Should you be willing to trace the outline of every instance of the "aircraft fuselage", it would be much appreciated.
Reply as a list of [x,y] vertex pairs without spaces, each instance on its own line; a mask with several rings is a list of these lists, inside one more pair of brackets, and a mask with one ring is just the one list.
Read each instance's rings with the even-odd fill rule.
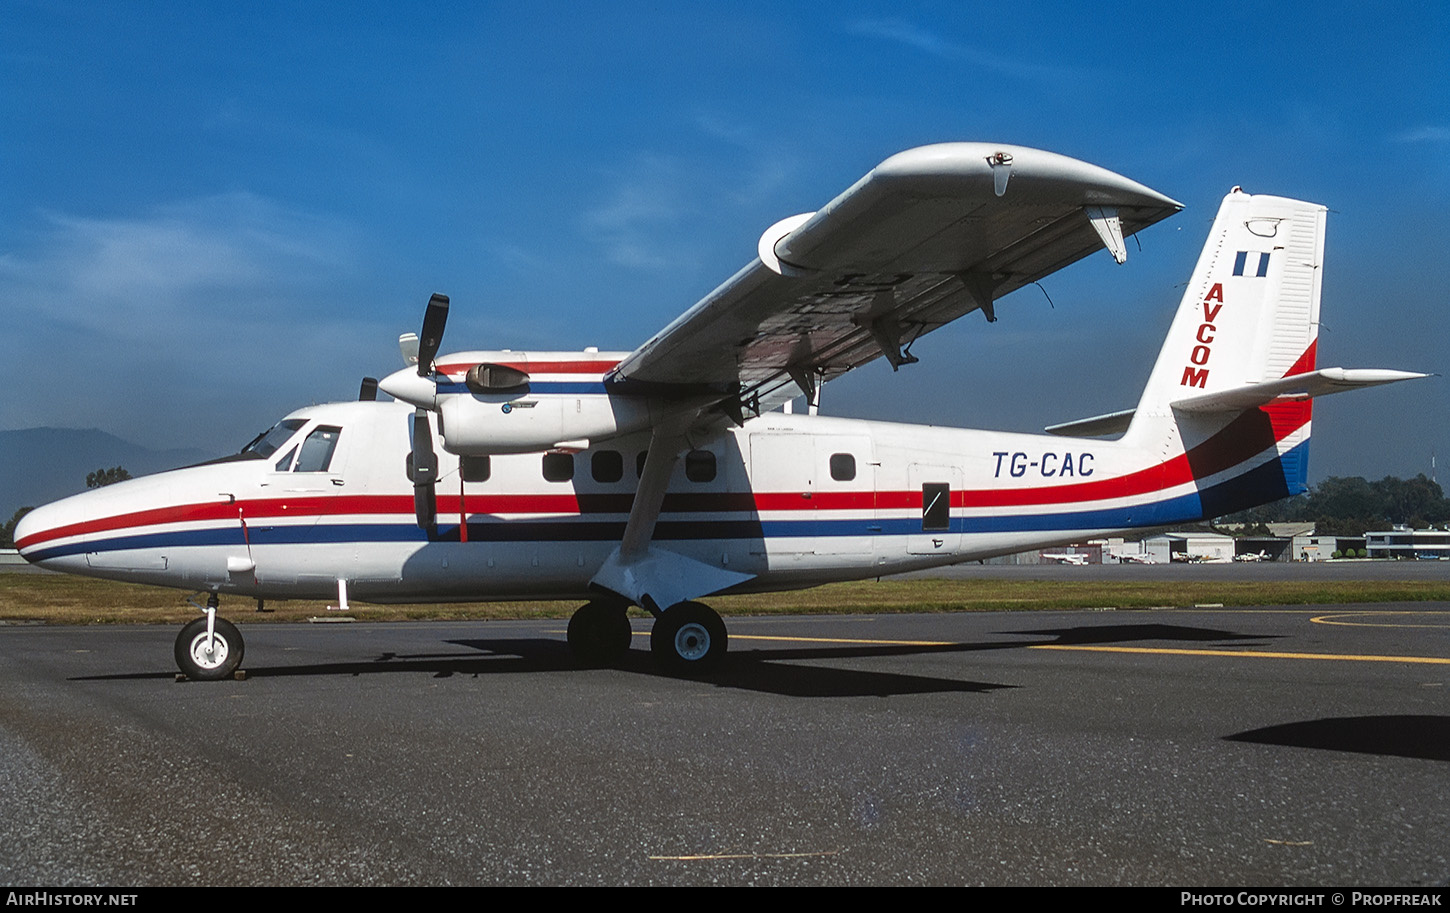
[[[299,424],[268,458],[213,463],[140,478],[47,505],[27,525],[41,530],[20,541],[29,560],[58,570],[131,581],[265,598],[328,598],[344,579],[353,597],[376,602],[589,597],[589,583],[622,537],[650,439],[647,434],[624,435],[577,453],[525,453],[462,458],[441,452],[435,529],[425,531],[414,520],[412,490],[405,473],[413,409],[398,403],[358,402],[308,407],[287,417]],[[736,590],[772,590],[890,574],[1090,538],[1110,532],[1198,517],[1197,499],[1173,497],[1149,471],[1151,453],[1129,443],[771,413],[694,441],[675,466],[653,539],[675,553],[749,577]],[[319,429],[337,429],[325,471],[303,465],[296,455]]]

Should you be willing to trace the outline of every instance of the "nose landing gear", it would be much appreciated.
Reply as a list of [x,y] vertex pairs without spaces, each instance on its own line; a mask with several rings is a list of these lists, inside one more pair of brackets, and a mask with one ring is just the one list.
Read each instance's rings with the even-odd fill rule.
[[244,651],[244,643],[239,631],[232,623],[216,616],[219,600],[215,593],[208,597],[205,617],[193,620],[182,628],[175,643],[174,656],[180,671],[190,680],[213,681],[229,678],[240,666]]

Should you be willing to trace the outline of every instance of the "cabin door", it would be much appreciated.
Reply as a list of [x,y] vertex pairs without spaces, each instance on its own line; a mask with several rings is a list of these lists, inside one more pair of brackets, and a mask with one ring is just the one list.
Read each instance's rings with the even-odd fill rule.
[[907,536],[907,550],[910,555],[948,554],[959,550],[962,517],[953,515],[952,504],[954,494],[959,500],[962,490],[962,476],[959,468],[912,462],[908,468],[909,491],[913,510]]

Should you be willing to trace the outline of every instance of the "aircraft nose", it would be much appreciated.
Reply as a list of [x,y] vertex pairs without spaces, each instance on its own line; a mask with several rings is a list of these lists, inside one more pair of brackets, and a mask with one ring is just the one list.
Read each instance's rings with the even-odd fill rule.
[[82,540],[85,515],[76,504],[77,498],[69,498],[33,509],[21,518],[14,529],[14,539],[21,556],[31,563],[48,567],[62,565],[66,558],[76,553],[76,547]]

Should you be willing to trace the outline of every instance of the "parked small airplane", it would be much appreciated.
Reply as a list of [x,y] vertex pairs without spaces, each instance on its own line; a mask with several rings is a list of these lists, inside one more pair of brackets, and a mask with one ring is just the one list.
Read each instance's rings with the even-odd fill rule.
[[1121,553],[1114,555],[1120,563],[1149,564],[1156,564],[1157,561],[1153,554],[1146,552],[1140,553]]
[[1255,553],[1244,553],[1236,554],[1233,559],[1236,562],[1260,562],[1270,560],[1268,552],[1262,551]]
[[[449,301],[439,294],[429,302],[419,337],[403,337],[406,369],[364,387],[361,401],[300,408],[227,459],[116,484],[41,507],[22,519],[15,533],[22,555],[45,568],[207,592],[207,608],[177,636],[175,660],[192,679],[227,678],[243,659],[242,635],[216,613],[221,594],[258,598],[357,598],[377,602],[550,598],[587,599],[568,625],[569,646],[583,663],[609,663],[631,646],[630,605],[654,615],[650,649],[672,671],[708,670],[726,654],[728,632],[717,613],[696,600],[723,592],[773,591],[903,572],[1219,515],[1304,491],[1312,396],[1422,376],[1402,371],[1315,369],[1325,208],[1235,189],[1226,197],[1137,408],[1051,427],[1047,436],[906,425],[775,411],[798,396],[814,404],[822,384],[881,356],[896,370],[917,360],[910,350],[919,337],[975,310],[994,323],[998,299],[1102,248],[1122,264],[1127,237],[1181,209],[1172,199],[1107,170],[1056,154],[1010,146],[952,142],[893,155],[820,210],[782,220],[763,234],[756,259],[633,352],[439,352]],[[398,401],[373,401],[378,387]]]
[[1087,555],[1074,553],[1041,553],[1040,558],[1045,561],[1051,561],[1058,564],[1077,566],[1085,566],[1089,564],[1089,560]]
[[1205,553],[1173,553],[1170,561],[1191,564],[1222,563],[1229,563],[1231,559],[1221,555]]

